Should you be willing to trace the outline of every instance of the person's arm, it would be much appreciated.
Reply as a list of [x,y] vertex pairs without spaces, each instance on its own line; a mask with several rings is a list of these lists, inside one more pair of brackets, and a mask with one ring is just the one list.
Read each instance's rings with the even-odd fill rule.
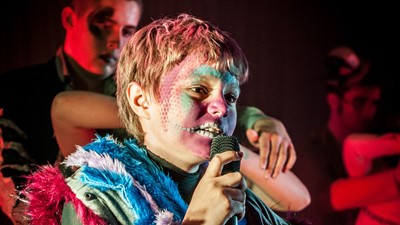
[[380,136],[373,134],[354,134],[346,138],[343,147],[343,159],[350,178],[340,179],[332,183],[330,190],[331,202],[334,209],[338,210],[354,208],[359,208],[365,206],[399,199],[400,163],[396,168],[369,175],[373,160],[382,156],[395,155],[400,153],[400,142],[398,134],[388,134]]
[[381,136],[373,134],[353,134],[346,138],[343,144],[343,158],[346,169],[350,177],[354,177],[361,176],[368,174],[372,166],[373,160],[380,157],[400,154],[400,134],[392,133],[386,134]]
[[117,115],[118,110],[115,98],[101,94],[84,91],[67,91],[57,95],[53,101],[51,113],[52,121],[55,134],[60,150],[64,157],[75,151],[77,145],[84,145],[91,142],[95,135],[95,128],[98,129],[109,128],[109,129],[122,127],[122,126]]
[[400,184],[400,168],[398,165],[397,168],[385,171],[364,177],[359,177],[340,179],[336,181],[332,184],[330,189],[331,203],[332,207],[336,210],[340,210],[363,207],[363,206],[386,202],[400,199],[400,192],[399,188]]
[[263,199],[265,204],[274,210],[281,211],[288,211],[297,212],[303,209],[310,204],[311,200],[310,194],[307,188],[295,174],[290,171],[281,174],[274,179],[265,179],[262,169],[256,166],[259,160],[259,156],[254,152],[243,146],[241,146],[241,150],[244,154],[244,155],[241,161],[241,167],[240,171],[249,179],[253,182],[267,194],[269,200]]
[[238,123],[234,135],[239,137],[242,143],[248,147],[259,153],[259,167],[265,171],[264,176],[275,178],[281,173],[291,169],[295,163],[296,159],[296,153],[290,137],[283,123],[277,119],[266,115],[260,110],[254,107],[238,107]]

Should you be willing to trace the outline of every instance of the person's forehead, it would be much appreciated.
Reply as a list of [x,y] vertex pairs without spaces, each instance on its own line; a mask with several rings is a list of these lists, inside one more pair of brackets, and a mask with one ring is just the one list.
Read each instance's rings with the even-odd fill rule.
[[[89,7],[85,14],[90,15],[98,13],[104,13],[104,11],[109,12],[112,19],[118,22],[122,19],[127,21],[131,21],[137,23],[141,16],[141,7],[137,1],[123,0],[100,0],[98,1],[93,1]],[[133,24],[136,25],[138,24]]]

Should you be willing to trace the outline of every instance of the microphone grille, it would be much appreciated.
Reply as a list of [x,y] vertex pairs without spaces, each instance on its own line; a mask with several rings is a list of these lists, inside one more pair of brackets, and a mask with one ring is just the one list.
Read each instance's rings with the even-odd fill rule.
[[[224,153],[222,152],[228,151],[232,151],[232,150],[236,151],[240,151],[239,141],[236,137],[232,136],[231,136],[220,135],[214,138],[213,139],[211,145],[210,159],[211,159],[217,154]],[[240,161],[234,161],[224,166],[224,172],[235,172],[240,170]]]

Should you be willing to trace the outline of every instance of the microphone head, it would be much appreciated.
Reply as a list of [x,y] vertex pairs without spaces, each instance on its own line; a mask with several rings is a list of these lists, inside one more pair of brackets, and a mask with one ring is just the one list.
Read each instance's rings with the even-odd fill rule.
[[[211,160],[216,154],[224,153],[222,152],[229,151],[240,151],[239,141],[236,137],[232,136],[231,136],[220,135],[212,139],[210,157]],[[225,165],[223,169],[223,174],[225,173],[232,172],[236,172],[240,171],[240,161],[234,161]]]

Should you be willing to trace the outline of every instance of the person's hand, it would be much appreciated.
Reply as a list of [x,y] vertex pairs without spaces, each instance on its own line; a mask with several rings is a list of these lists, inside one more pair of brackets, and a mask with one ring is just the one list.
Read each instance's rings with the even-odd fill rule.
[[254,129],[247,129],[246,134],[248,140],[253,146],[259,150],[260,160],[259,164],[261,169],[265,170],[265,178],[271,177],[276,178],[280,172],[284,172],[291,169],[295,163],[297,158],[294,146],[282,122],[278,121],[280,120],[273,119],[273,123],[271,125],[271,117],[268,121],[268,124],[264,124],[263,120],[255,122]]
[[240,160],[242,156],[242,153],[233,151],[227,151],[213,157],[209,164],[207,169],[195,190],[182,223],[184,225],[200,224],[215,225],[225,224],[232,216],[237,215],[239,220],[244,217],[246,196],[245,191],[247,187],[245,180],[240,172],[234,172],[221,175],[222,169],[224,165],[232,161]]

